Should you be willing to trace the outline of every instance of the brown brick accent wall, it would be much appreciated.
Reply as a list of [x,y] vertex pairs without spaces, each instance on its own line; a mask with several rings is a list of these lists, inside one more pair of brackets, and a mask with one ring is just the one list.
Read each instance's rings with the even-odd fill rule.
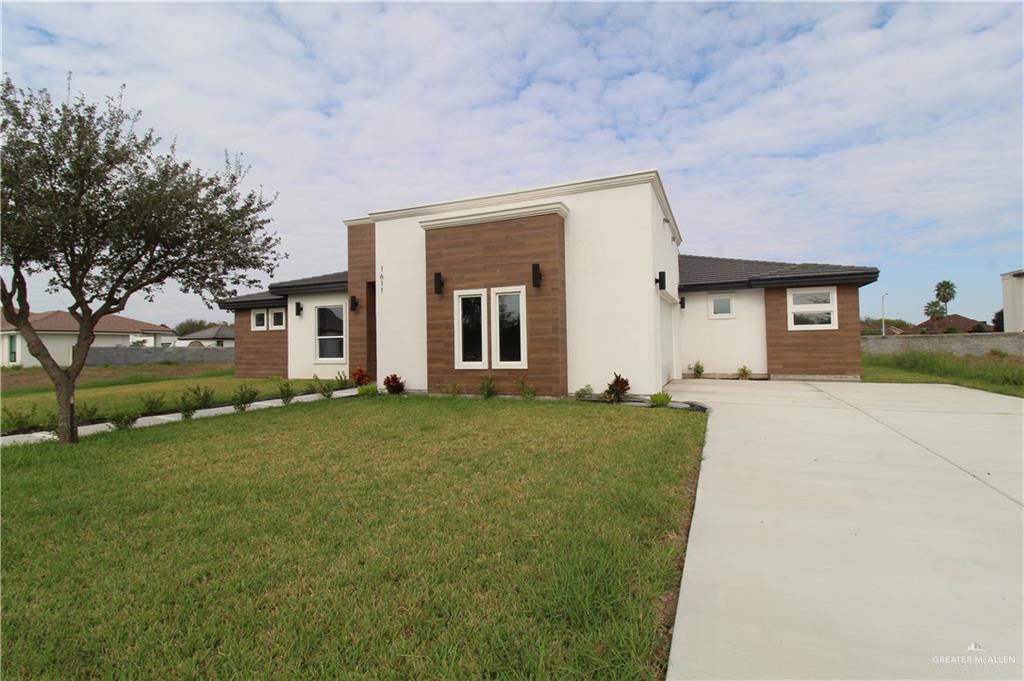
[[[356,367],[362,367],[370,373],[372,378],[376,379],[374,358],[375,352],[375,319],[370,306],[374,302],[367,299],[367,284],[375,285],[375,224],[348,226],[348,261],[349,295],[357,297],[359,303],[356,310],[349,309],[349,360],[350,374]],[[369,349],[373,343],[373,350]]]
[[243,378],[288,377],[288,359],[287,330],[274,330],[252,331],[251,326],[251,310],[236,310],[235,315],[235,376]]
[[765,288],[765,304],[768,371],[770,375],[806,375],[861,376],[859,288],[855,285],[837,285],[838,315],[838,329],[817,331],[789,331],[787,320],[787,288]]
[[[540,395],[565,395],[567,391],[565,266],[564,226],[562,217],[554,214],[432,230],[426,233],[428,389],[439,393],[447,384],[458,383],[464,392],[474,392],[486,376],[492,375],[499,393],[516,394],[516,379],[522,378]],[[527,369],[456,370],[454,366],[454,294],[456,290],[485,288],[526,285]],[[541,265],[542,285],[535,289],[531,283],[531,266],[534,262]],[[433,272],[441,272],[444,279],[444,293],[434,294]],[[490,345],[490,322],[488,318],[488,341]]]

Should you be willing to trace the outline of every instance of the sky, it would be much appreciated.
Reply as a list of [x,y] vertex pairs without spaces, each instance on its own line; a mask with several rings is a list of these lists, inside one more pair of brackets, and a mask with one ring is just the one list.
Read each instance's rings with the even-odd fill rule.
[[[1018,4],[520,4],[486,5],[194,4],[3,4],[2,69],[19,85],[66,96],[69,70],[73,92],[97,101],[126,85],[125,103],[143,111],[143,122],[203,169],[219,170],[226,151],[245,154],[251,184],[278,196],[270,215],[288,258],[274,277],[281,280],[346,269],[345,219],[378,210],[652,168],[660,171],[688,253],[771,260],[871,265],[881,269],[880,281],[861,290],[861,315],[877,316],[886,291],[886,315],[919,322],[937,280],[950,279],[958,288],[949,312],[987,320],[1001,307],[1000,273],[1024,266],[1022,6]],[[171,325],[187,317],[228,318],[169,284],[153,303],[134,298],[124,314]],[[45,294],[37,278],[31,300],[34,310],[67,307],[68,298]]]

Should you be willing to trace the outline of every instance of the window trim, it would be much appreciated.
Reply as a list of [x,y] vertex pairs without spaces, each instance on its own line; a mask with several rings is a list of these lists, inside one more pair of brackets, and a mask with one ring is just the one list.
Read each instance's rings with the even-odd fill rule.
[[[491,351],[493,359],[492,368],[499,369],[524,369],[528,368],[526,285],[495,287],[490,289],[490,303],[492,312],[491,319]],[[516,293],[520,295],[520,335],[521,361],[505,362],[500,360],[499,308],[498,301],[498,295]]]
[[[736,319],[735,308],[735,292],[727,292],[725,293],[709,293],[707,296],[707,316],[709,320]],[[714,300],[724,298],[729,298],[730,312],[726,314],[716,314],[714,311]]]
[[[787,327],[789,331],[811,331],[838,330],[838,299],[836,286],[819,286],[817,287],[786,288],[787,314]],[[831,312],[831,324],[795,325],[794,320],[794,313],[814,313],[817,312]],[[794,293],[808,293],[810,292],[829,292],[831,302],[827,304],[810,304],[796,305],[793,301]]]
[[14,365],[18,364],[18,356],[19,346],[17,334],[12,333],[8,337],[6,352],[9,365]]
[[[287,327],[287,308],[272,308],[267,310],[267,316],[266,320],[268,325],[268,330],[285,330]],[[278,326],[273,324],[273,315],[278,312],[280,312],[282,316],[282,324]]]
[[[332,304],[318,305],[314,306],[313,324],[314,338],[313,336],[314,363],[321,364],[347,364],[348,358],[348,337],[347,332],[348,328],[347,305],[341,303],[339,304]],[[341,336],[329,335],[321,336],[319,333],[319,308],[341,308],[342,314],[342,332]],[[320,357],[319,352],[319,342],[323,338],[341,338],[342,357]]]
[[[268,329],[269,317],[267,313],[267,309],[254,309],[250,311],[251,331],[264,331]],[[264,321],[263,325],[257,326],[256,321],[256,315],[259,313],[263,313],[264,317]]]
[[[486,288],[470,289],[454,290],[453,295],[454,352],[454,365],[457,370],[489,369],[488,306],[488,292]],[[481,361],[475,362],[462,360],[462,347],[461,298],[479,297],[481,301]]]

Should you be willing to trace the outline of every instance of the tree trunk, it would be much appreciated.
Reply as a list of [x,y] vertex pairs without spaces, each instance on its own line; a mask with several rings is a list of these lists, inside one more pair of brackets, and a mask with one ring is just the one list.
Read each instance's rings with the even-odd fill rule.
[[54,381],[56,391],[57,411],[57,434],[60,442],[66,444],[77,443],[79,439],[75,414],[75,399],[74,395],[75,389],[74,382],[64,375]]

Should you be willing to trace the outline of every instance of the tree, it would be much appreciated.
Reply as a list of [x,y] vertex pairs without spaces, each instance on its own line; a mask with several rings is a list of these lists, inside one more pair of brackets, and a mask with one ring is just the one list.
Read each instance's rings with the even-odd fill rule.
[[945,310],[943,304],[937,300],[933,300],[926,304],[924,308],[924,313],[931,321],[936,322],[945,316]]
[[936,300],[942,303],[943,307],[943,316],[948,316],[948,303],[956,297],[956,288],[954,283],[948,280],[939,281],[935,286],[935,294]]
[[993,316],[992,321],[993,331],[998,332],[1004,332],[1004,313],[1003,309],[999,309]]
[[[5,76],[0,94],[0,132],[3,161],[0,196],[3,238],[0,244],[0,302],[5,319],[21,333],[31,354],[37,358],[56,388],[58,437],[62,443],[78,441],[73,399],[75,382],[84,365],[97,323],[105,316],[123,311],[130,297],[137,294],[150,301],[167,280],[174,280],[183,292],[200,295],[209,306],[216,298],[235,294],[236,287],[257,285],[253,272],[272,273],[283,256],[277,252],[281,240],[267,229],[270,219],[265,215],[275,199],[265,199],[260,191],[243,191],[241,185],[247,172],[237,158],[226,158],[224,170],[208,174],[177,158],[173,144],[167,153],[157,153],[158,139],[151,129],[141,133],[135,129],[142,112],[123,109],[121,98],[108,97],[104,107],[86,101],[83,95],[55,105],[46,90],[19,89]],[[29,321],[29,278],[36,273],[48,273],[47,292],[65,292],[73,302],[67,309],[79,325],[70,365],[59,366]]]
[[175,334],[180,337],[215,326],[216,323],[198,319],[188,318],[177,324],[174,328]]

